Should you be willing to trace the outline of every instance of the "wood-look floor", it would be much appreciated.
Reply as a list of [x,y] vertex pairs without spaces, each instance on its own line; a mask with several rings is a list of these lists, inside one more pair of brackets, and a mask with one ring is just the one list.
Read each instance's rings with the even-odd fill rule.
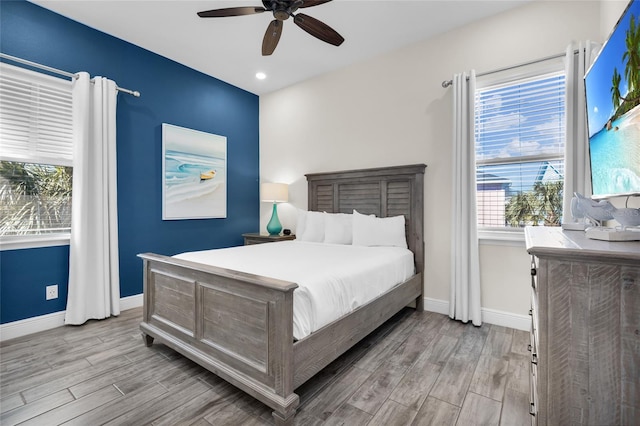
[[[433,313],[417,313],[408,307],[297,390],[302,400],[295,420],[298,425],[506,425],[529,425],[528,401],[529,383],[528,333],[487,324],[479,328],[450,320],[446,316]],[[50,425],[266,425],[274,423],[269,408],[161,344],[144,347],[138,327],[141,317],[141,308],[124,311],[119,317],[101,321],[91,321],[83,326],[68,326],[5,342],[0,346],[0,425]]]

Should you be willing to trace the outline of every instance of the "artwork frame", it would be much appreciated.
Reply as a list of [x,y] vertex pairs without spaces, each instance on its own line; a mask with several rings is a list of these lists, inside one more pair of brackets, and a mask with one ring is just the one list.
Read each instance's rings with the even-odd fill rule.
[[223,136],[168,124],[162,122],[162,220],[171,220],[227,218],[227,138]]

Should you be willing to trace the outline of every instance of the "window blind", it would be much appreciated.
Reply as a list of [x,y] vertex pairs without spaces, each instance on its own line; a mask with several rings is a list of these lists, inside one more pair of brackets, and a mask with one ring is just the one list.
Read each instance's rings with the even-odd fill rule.
[[72,85],[69,81],[0,62],[0,236],[4,243],[43,234],[70,233],[71,211],[73,147]]
[[475,121],[478,227],[521,227],[526,225],[559,224],[562,208],[562,183],[564,179],[565,109],[565,73],[553,73],[478,89],[475,95]]
[[65,80],[0,62],[0,160],[18,162],[71,166],[73,161],[73,127],[71,81]]

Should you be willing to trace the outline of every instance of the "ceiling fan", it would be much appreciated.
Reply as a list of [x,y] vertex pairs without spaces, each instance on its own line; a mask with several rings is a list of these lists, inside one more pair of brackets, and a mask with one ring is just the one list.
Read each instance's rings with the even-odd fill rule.
[[339,46],[344,42],[344,38],[329,26],[322,22],[312,17],[302,13],[294,13],[301,8],[306,8],[323,4],[332,0],[262,0],[264,7],[236,7],[217,9],[206,11],[198,12],[198,16],[204,18],[238,16],[258,14],[268,11],[272,13],[275,19],[270,23],[263,38],[262,49],[262,55],[267,56],[273,53],[279,41],[282,32],[283,22],[291,16],[295,24],[313,36],[332,45]]

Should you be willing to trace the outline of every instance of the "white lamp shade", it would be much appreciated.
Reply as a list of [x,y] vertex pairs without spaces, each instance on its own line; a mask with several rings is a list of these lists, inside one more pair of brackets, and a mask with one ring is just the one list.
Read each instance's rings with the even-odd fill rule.
[[288,185],[280,183],[262,183],[261,186],[261,201],[270,202],[288,202]]

